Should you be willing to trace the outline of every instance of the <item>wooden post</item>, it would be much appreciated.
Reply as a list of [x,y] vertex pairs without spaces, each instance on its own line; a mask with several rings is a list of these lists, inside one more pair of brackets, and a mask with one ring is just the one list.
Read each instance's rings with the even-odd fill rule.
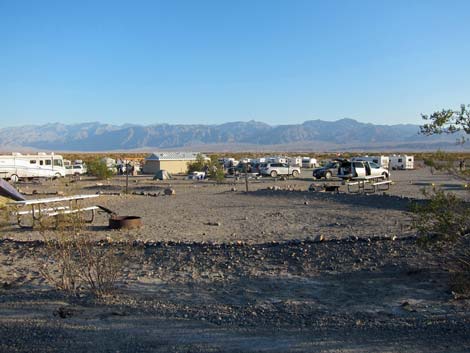
[[244,166],[245,178],[245,182],[246,192],[247,194],[249,190],[248,183],[248,177],[247,168],[247,164],[245,164]]

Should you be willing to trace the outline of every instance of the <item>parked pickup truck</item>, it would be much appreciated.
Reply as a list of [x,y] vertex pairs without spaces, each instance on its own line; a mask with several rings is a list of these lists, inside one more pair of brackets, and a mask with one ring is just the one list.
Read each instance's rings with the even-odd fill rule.
[[299,176],[301,172],[300,168],[296,166],[291,166],[285,163],[268,163],[260,165],[259,171],[261,175],[268,175],[272,177],[275,177],[283,175],[291,175],[295,177]]
[[388,179],[390,175],[389,171],[386,169],[373,162],[358,160],[352,160],[354,161],[343,162],[339,170],[338,177],[347,180],[354,178],[358,178],[370,176],[375,177],[381,177],[384,179]]

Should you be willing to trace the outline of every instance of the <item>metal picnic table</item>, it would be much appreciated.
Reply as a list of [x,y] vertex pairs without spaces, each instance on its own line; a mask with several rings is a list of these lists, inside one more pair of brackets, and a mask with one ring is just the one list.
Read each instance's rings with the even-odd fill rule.
[[[45,217],[49,217],[82,212],[91,212],[91,219],[85,220],[85,222],[90,223],[94,220],[95,211],[100,207],[94,206],[83,207],[80,205],[81,201],[88,199],[99,197],[99,194],[83,194],[81,195],[77,195],[60,197],[42,198],[35,199],[14,201],[7,203],[8,206],[12,206],[18,209],[14,213],[17,217],[17,222],[20,227],[30,227],[22,224],[22,217],[24,216],[31,215],[32,219],[32,223],[31,227],[34,226],[35,222],[39,222]],[[24,208],[30,208],[31,209],[21,210]]]
[[381,176],[365,176],[363,177],[355,177],[346,183],[349,193],[361,193],[359,192],[368,193],[374,193],[377,191],[384,191],[389,189],[392,182],[392,180],[386,180]]

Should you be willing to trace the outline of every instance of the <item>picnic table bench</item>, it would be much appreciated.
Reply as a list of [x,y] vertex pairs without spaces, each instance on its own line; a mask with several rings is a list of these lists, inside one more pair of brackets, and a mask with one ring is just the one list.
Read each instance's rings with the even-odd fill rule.
[[352,179],[346,183],[347,187],[349,193],[360,193],[361,191],[364,193],[374,193],[378,191],[384,191],[389,189],[391,184],[392,184],[392,180],[387,180],[380,176],[368,176],[364,177],[357,177]]
[[[98,197],[101,195],[95,194],[88,195],[84,194],[82,195],[78,195],[59,197],[44,198],[25,200],[13,201],[6,204],[16,208],[16,212],[12,212],[17,218],[17,222],[20,227],[33,227],[36,222],[40,222],[45,217],[54,217],[62,215],[90,212],[91,215],[89,219],[83,220],[88,223],[93,222],[95,215],[95,211],[100,208],[97,206],[91,206],[83,207],[80,203],[84,200]],[[24,224],[23,220],[24,216],[31,216],[31,225],[29,226]]]

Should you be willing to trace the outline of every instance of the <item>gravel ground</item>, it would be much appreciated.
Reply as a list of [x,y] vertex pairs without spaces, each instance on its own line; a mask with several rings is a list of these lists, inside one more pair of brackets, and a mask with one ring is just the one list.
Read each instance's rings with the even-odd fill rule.
[[[161,196],[170,183],[153,181],[145,177],[131,178],[129,191],[145,195],[102,195],[98,202],[122,214],[143,216],[144,228],[130,231],[111,231],[107,229],[107,218],[101,214],[86,231],[98,240],[106,240],[96,245],[120,253],[124,269],[116,295],[99,300],[87,294],[72,297],[56,291],[40,274],[39,267],[48,256],[39,231],[19,229],[11,225],[3,226],[0,244],[0,352],[358,352],[470,352],[470,300],[456,298],[449,288],[449,273],[443,269],[441,258],[428,249],[417,245],[410,224],[409,203],[423,198],[421,188],[436,185],[466,196],[462,183],[443,174],[433,175],[424,169],[413,171],[398,171],[392,174],[395,183],[386,194],[364,195],[348,195],[342,185],[339,194],[306,191],[312,182],[308,173],[295,181],[251,180],[247,194],[242,180],[221,185],[173,179],[171,185],[177,193],[172,196]],[[100,185],[90,179],[73,182],[58,181],[20,185],[22,191],[42,193],[60,190],[67,194],[104,192],[121,193],[124,186],[124,178],[115,178],[110,184]],[[50,229],[46,235],[54,236],[56,232]],[[267,190],[275,185],[280,190]]]

